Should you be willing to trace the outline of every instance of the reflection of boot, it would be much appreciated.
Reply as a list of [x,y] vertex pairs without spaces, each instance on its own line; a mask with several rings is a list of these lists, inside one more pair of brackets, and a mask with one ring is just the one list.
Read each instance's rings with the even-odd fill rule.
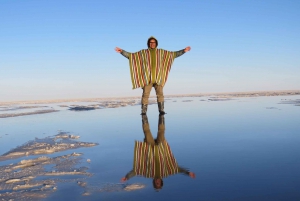
[[147,109],[148,105],[146,104],[141,104],[141,115],[146,115],[147,111]]
[[164,102],[158,102],[158,107],[160,115],[162,115],[166,114],[164,111]]
[[158,124],[161,125],[165,125],[165,119],[164,115],[159,115],[159,120]]
[[148,120],[147,115],[142,115],[142,122],[143,126],[144,124],[148,124]]
[[155,142],[157,143],[155,144],[159,144],[165,141],[165,119],[164,115],[159,115],[158,124],[158,130],[157,137]]

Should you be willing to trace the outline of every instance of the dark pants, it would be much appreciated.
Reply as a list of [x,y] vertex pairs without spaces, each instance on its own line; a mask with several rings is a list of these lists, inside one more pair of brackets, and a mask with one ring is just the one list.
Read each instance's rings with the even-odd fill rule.
[[157,98],[157,102],[164,102],[163,87],[161,85],[153,84],[152,83],[147,85],[142,88],[143,89],[142,100],[141,99],[142,104],[147,105],[148,103],[148,101],[152,87],[154,87],[156,92]]

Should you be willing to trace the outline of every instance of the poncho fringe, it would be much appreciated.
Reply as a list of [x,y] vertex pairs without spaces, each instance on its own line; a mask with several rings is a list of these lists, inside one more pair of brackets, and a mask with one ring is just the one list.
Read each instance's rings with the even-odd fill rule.
[[[151,82],[160,85],[164,86],[167,80],[169,72],[170,72],[172,64],[175,58],[175,52],[173,52],[161,49],[155,49],[155,60],[156,62],[154,72],[153,72],[151,61],[151,54],[149,49],[145,49],[138,52],[129,54],[129,62],[132,85],[133,89],[142,88],[147,85]],[[155,74],[154,79],[156,80],[151,80],[152,74]]]

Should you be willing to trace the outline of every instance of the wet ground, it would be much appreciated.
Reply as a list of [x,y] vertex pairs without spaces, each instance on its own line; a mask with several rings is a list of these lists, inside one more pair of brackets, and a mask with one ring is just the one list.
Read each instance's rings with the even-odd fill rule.
[[[135,141],[144,142],[145,135],[138,99],[122,102],[95,102],[7,105],[1,106],[0,115],[33,112],[46,109],[57,110],[56,112],[0,118],[0,200],[140,200],[230,200],[300,200],[300,162],[299,155],[300,129],[299,122],[300,118],[299,95],[292,96],[258,97],[184,97],[168,98],[165,103],[166,113],[164,120],[164,136],[176,161],[173,165],[183,167],[187,172],[173,173],[163,178],[163,185],[161,189],[153,188],[153,179],[136,175],[122,183],[121,179],[134,168],[134,153]],[[149,128],[154,138],[161,129],[159,125],[159,117],[156,104],[151,104],[148,110],[148,120]],[[75,107],[95,107],[90,110],[71,110]],[[195,174],[195,178],[188,176],[187,171]]]

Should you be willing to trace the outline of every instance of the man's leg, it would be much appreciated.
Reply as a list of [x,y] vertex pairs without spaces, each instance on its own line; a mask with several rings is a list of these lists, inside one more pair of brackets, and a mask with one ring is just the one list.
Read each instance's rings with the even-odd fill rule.
[[143,87],[143,92],[141,102],[141,112],[142,116],[143,114],[145,115],[147,111],[148,103],[148,101],[152,87],[153,85],[151,84],[153,83],[149,84]]
[[154,86],[156,91],[157,99],[158,106],[159,112],[161,115],[165,114],[164,109],[164,98],[163,91],[163,87],[160,85],[155,84]]

